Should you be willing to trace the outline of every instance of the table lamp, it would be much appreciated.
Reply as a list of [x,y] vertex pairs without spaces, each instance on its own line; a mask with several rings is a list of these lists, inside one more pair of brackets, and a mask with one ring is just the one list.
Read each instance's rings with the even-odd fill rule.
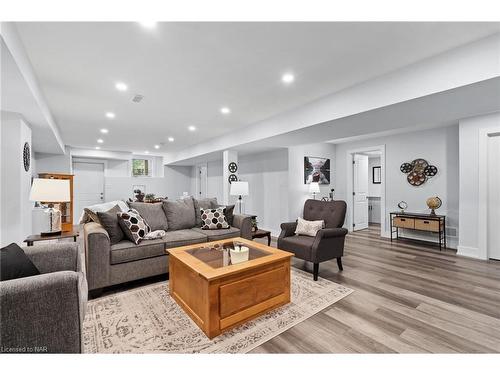
[[49,236],[61,234],[61,214],[60,210],[54,207],[54,203],[70,202],[70,184],[69,180],[34,178],[30,193],[30,201],[36,201],[49,204],[44,212],[45,216],[44,225],[45,230],[41,232],[41,236]]
[[239,213],[243,215],[242,208],[242,196],[248,196],[249,189],[247,181],[236,181],[231,183],[230,191],[230,195],[235,196],[239,196],[238,200],[239,206]]
[[313,199],[316,199],[316,194],[319,193],[320,193],[320,189],[319,184],[318,182],[311,182],[309,185],[309,193],[312,193],[313,195]]

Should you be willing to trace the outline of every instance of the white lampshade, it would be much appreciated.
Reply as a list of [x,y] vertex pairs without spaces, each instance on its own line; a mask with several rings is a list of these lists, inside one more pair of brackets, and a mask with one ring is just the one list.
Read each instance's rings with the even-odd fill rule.
[[309,193],[320,193],[320,189],[319,184],[318,182],[311,182],[309,185]]
[[46,202],[50,203],[57,202],[70,202],[70,184],[69,180],[34,178],[30,193],[30,201]]
[[236,181],[231,183],[230,191],[230,195],[237,196],[247,196],[249,191],[248,182],[246,181]]

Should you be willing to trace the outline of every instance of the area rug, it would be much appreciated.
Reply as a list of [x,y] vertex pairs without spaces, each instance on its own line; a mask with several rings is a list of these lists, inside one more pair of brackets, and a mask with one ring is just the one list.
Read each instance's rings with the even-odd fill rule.
[[170,296],[168,290],[168,281],[161,282],[89,301],[83,330],[84,340],[84,352],[89,353],[245,353],[251,350],[350,294],[354,290],[321,278],[314,282],[311,274],[292,268],[291,277],[291,303],[263,315],[210,340],[184,312]]

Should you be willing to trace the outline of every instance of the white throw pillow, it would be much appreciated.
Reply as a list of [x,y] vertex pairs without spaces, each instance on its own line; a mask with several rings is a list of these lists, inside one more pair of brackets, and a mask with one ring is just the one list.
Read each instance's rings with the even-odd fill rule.
[[299,217],[297,220],[297,226],[295,232],[296,235],[301,235],[310,236],[314,237],[319,230],[324,228],[324,220],[312,221],[308,221],[303,219]]
[[[126,212],[130,209],[129,208],[125,202],[120,200],[116,200],[116,201],[107,202],[86,207],[85,208],[95,213],[98,212],[104,212],[108,211],[116,205],[118,205],[120,208],[122,212]],[[88,215],[85,211],[82,211],[79,221],[79,224],[84,224],[90,221],[92,221],[91,220]]]

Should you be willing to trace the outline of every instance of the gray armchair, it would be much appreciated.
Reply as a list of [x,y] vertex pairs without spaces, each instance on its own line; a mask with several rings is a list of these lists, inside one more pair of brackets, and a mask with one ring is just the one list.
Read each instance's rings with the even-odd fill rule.
[[318,231],[315,237],[295,235],[297,222],[282,223],[280,235],[278,239],[278,248],[287,251],[294,253],[296,257],[313,263],[313,274],[314,280],[318,280],[319,267],[319,263],[336,258],[339,270],[343,270],[341,258],[343,255],[345,235],[349,232],[343,227],[346,211],[346,202],[342,201],[321,201],[309,199],[305,202],[303,216],[304,220],[324,220],[325,224],[325,228]]
[[4,281],[0,282],[0,346],[4,352],[17,352],[78,353],[82,352],[82,328],[87,300],[87,285],[77,244],[73,243],[56,243],[22,248],[25,253],[40,271],[40,275]]

